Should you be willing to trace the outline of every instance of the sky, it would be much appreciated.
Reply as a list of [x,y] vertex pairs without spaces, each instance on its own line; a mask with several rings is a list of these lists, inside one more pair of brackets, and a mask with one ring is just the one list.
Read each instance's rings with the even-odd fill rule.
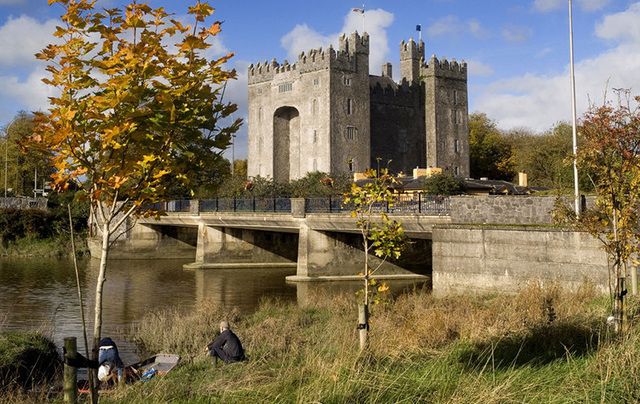
[[[235,55],[228,65],[238,71],[238,78],[227,87],[226,100],[239,104],[238,116],[246,119],[247,91],[247,65],[273,59],[294,62],[301,51],[337,43],[339,33],[366,30],[370,36],[370,73],[380,75],[382,62],[392,62],[396,78],[399,71],[399,45],[402,40],[417,39],[416,25],[421,24],[427,59],[434,53],[437,57],[467,61],[469,68],[469,112],[484,112],[504,130],[526,128],[541,133],[551,128],[558,122],[571,120],[571,98],[569,74],[569,49],[568,0],[382,0],[359,2],[340,0],[267,1],[261,0],[217,0],[209,2],[217,9],[212,19],[225,21],[208,54],[213,58],[233,51]],[[591,106],[615,99],[614,89],[623,88],[640,95],[640,1],[620,0],[573,0],[576,85],[578,115]],[[0,0],[0,126],[6,126],[18,111],[47,110],[47,97],[53,93],[40,80],[46,76],[45,67],[32,56],[51,42],[62,11],[59,5],[47,6],[47,0]],[[188,21],[185,9],[196,0],[148,0],[152,7],[162,6],[182,20]],[[237,135],[235,150],[235,158],[246,158],[246,124]],[[123,7],[127,3],[119,0],[98,0],[98,7]],[[351,10],[355,7],[365,9],[364,18]]]

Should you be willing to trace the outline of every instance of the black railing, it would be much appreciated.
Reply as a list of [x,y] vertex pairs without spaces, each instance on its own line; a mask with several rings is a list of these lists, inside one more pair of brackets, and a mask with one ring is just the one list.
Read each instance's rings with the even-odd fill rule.
[[[150,206],[151,209],[169,212],[191,212],[195,214],[211,212],[261,212],[292,213],[292,203],[290,198],[216,198],[198,201],[182,200],[176,200],[154,204]],[[432,216],[446,216],[450,214],[450,197],[416,194],[400,194],[395,196],[393,202],[382,202],[374,205],[373,212],[384,212],[390,214],[416,214]],[[336,213],[349,212],[354,208],[350,205],[345,205],[342,196],[314,198],[304,198],[304,213]],[[197,208],[194,204],[200,204]]]
[[216,198],[200,201],[200,212],[266,212],[291,213],[291,200],[288,198]]
[[[436,216],[445,216],[450,214],[450,197],[419,194],[415,194],[401,194],[396,196],[392,202],[382,202],[374,205],[373,212],[383,212],[391,214],[400,214],[409,213]],[[350,205],[343,205],[343,197],[338,196],[326,198],[309,198],[305,199],[305,213],[332,213],[349,212],[354,208]]]

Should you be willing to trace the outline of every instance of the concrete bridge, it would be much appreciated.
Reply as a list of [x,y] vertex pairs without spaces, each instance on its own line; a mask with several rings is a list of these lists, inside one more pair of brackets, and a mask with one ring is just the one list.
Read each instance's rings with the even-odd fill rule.
[[[432,279],[434,290],[466,289],[497,290],[511,290],[529,281],[558,281],[575,287],[587,280],[605,288],[607,282],[607,262],[598,242],[588,235],[554,227],[551,223],[551,210],[556,198],[523,196],[427,198],[416,196],[390,207],[378,206],[402,224],[411,242],[400,259],[384,263],[377,275],[384,279]],[[194,258],[185,268],[274,267],[296,267],[296,275],[287,279],[295,281],[358,279],[363,266],[362,240],[354,221],[339,200],[317,199],[223,199],[204,201],[172,201],[161,207],[168,213],[159,219],[138,219],[118,242],[112,252],[112,258]],[[377,257],[369,257],[376,263]]]

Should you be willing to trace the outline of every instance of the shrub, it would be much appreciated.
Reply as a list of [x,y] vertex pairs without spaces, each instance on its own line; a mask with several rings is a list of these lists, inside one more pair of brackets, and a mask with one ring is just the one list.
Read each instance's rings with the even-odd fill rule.
[[55,344],[49,339],[40,334],[32,332],[8,332],[0,334],[0,390],[4,390],[17,387],[27,389],[40,384],[52,381],[56,376],[61,368],[61,362]]

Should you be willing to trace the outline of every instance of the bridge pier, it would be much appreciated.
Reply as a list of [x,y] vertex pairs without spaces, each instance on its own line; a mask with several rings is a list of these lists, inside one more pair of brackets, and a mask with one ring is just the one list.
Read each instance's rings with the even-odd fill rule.
[[[304,222],[300,224],[296,275],[286,278],[290,281],[315,281],[338,280],[361,279],[361,275],[364,271],[364,254],[361,235],[356,233],[341,233],[313,230]],[[370,266],[374,268],[381,264],[382,265],[375,275],[384,278],[402,279],[407,278],[424,278],[430,268],[430,248],[423,256],[423,265],[425,259],[429,262],[424,265],[422,274],[408,269],[406,262],[389,260],[383,263],[381,259],[370,253],[369,257]],[[424,239],[424,244],[431,244]]]
[[198,226],[198,239],[196,251],[196,259],[194,263],[185,265],[186,269],[207,268],[215,268],[251,265],[256,266],[284,266],[294,264],[296,257],[297,235],[293,233],[279,233],[267,231],[211,226],[201,222]]

